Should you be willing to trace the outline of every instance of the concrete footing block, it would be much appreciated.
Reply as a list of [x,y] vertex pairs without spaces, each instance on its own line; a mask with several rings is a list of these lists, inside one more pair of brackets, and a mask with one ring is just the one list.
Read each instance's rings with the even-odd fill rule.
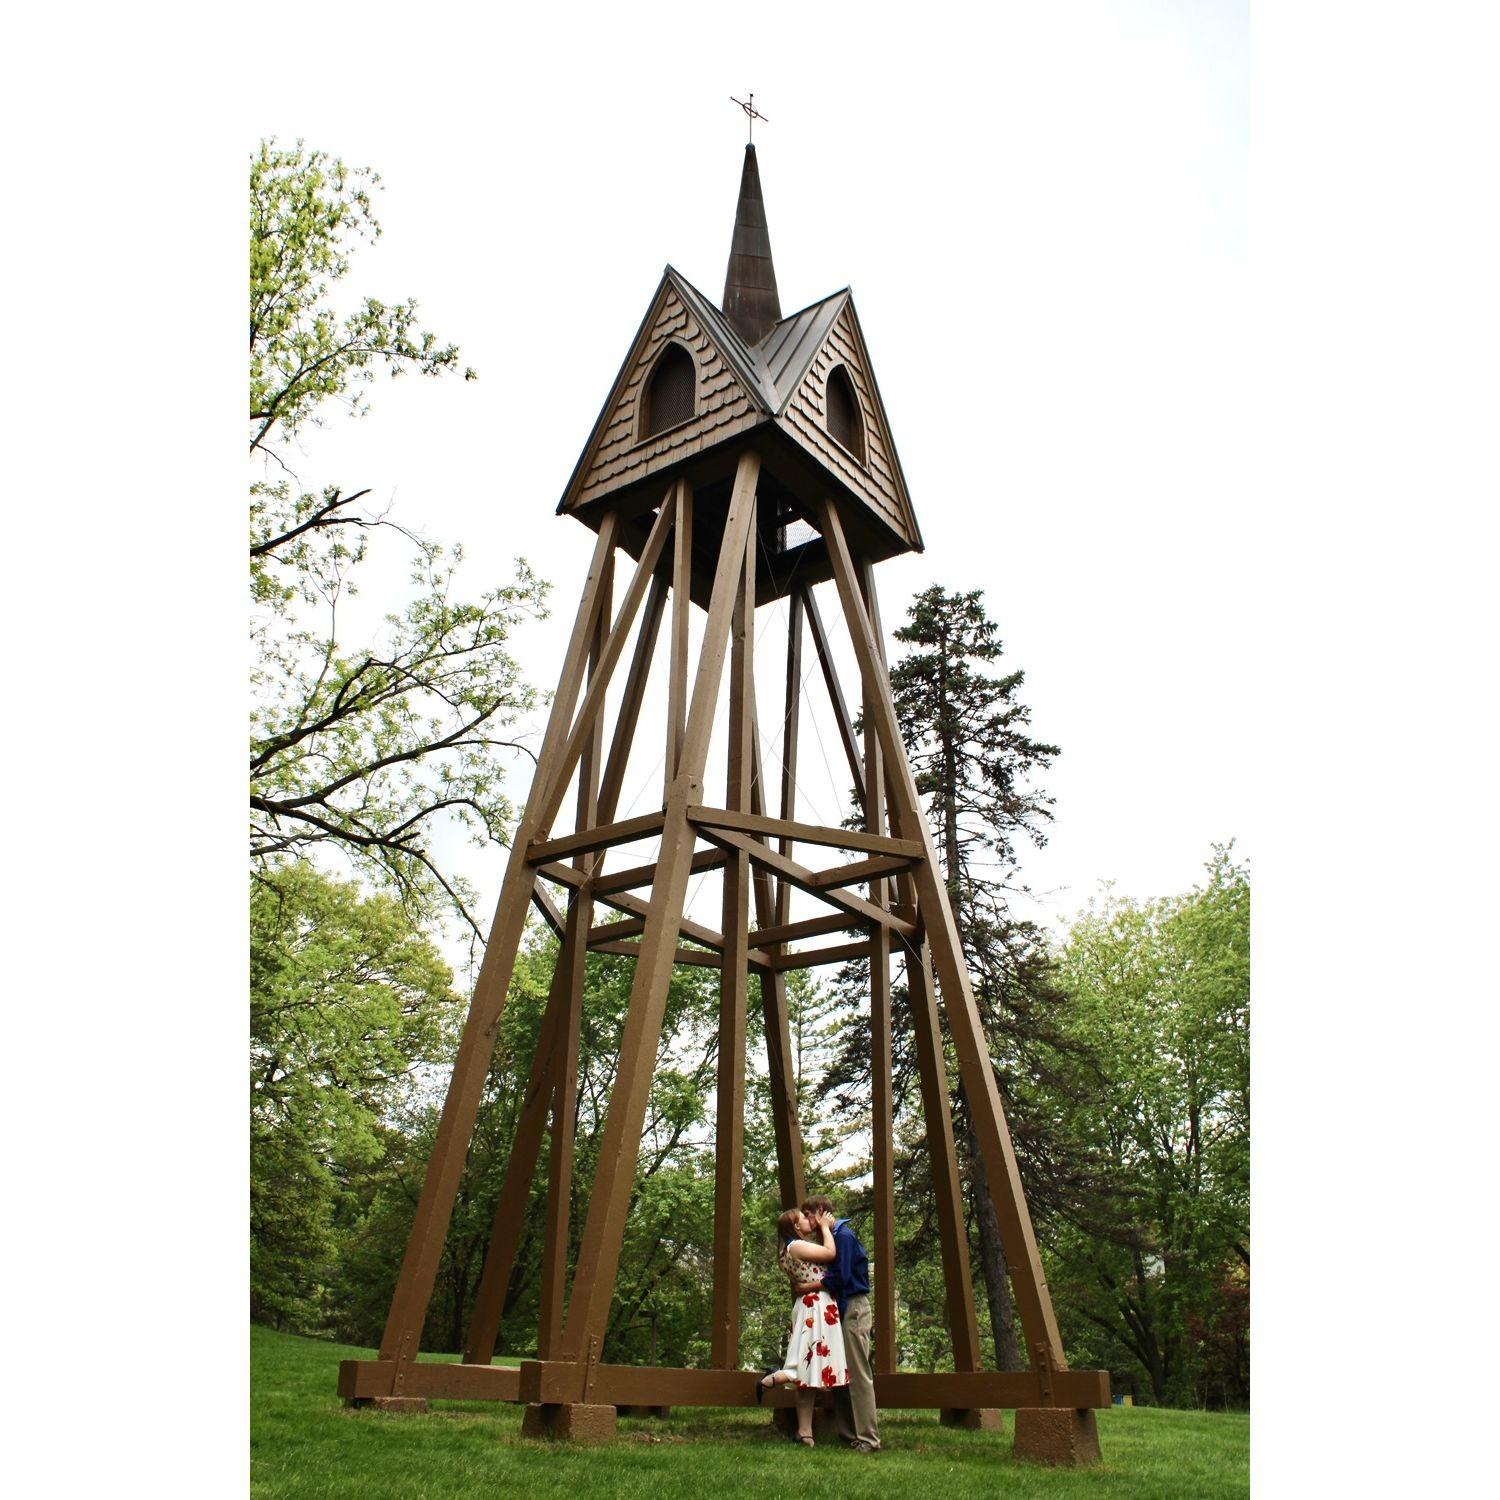
[[356,1400],[353,1404],[376,1411],[405,1415],[426,1414],[430,1408],[427,1398],[407,1396],[375,1396]]
[[940,1422],[945,1426],[997,1433],[1003,1433],[1005,1429],[1003,1410],[998,1408],[979,1409],[943,1409],[940,1414]]
[[607,1443],[616,1437],[616,1406],[579,1403],[545,1404],[527,1404],[522,1427],[523,1437],[571,1442],[586,1445]]
[[1081,1466],[1100,1462],[1101,1457],[1095,1412],[1090,1409],[1053,1408],[1023,1408],[1016,1411],[1014,1451],[1017,1456],[1052,1465]]

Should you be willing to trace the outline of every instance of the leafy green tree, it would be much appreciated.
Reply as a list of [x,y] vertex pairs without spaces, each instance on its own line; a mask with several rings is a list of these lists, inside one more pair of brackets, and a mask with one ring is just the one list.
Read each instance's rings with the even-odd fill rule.
[[1050,1272],[1076,1348],[1145,1383],[1156,1402],[1239,1404],[1248,1401],[1249,1145],[1249,874],[1228,847],[1215,848],[1205,884],[1182,896],[1141,903],[1108,895],[1078,919],[1061,956],[1063,979],[1073,998],[1068,1018],[1100,1066],[1058,1098],[1067,1127],[1105,1159],[1117,1193],[1110,1228],[1072,1226],[1055,1237]]
[[[546,587],[519,561],[512,582],[468,602],[456,596],[455,571],[462,557],[360,505],[370,488],[305,487],[291,467],[297,435],[335,411],[363,414],[369,385],[380,371],[437,376],[458,369],[458,350],[419,326],[414,300],[349,299],[342,286],[358,243],[380,235],[371,200],[379,179],[319,151],[264,142],[252,160],[250,204],[250,573],[253,642],[250,804],[251,857],[263,867],[324,848],[343,852],[363,877],[395,891],[416,914],[453,910],[479,939],[467,888],[432,859],[431,832],[446,819],[459,821],[480,842],[501,842],[514,812],[503,791],[503,755],[518,748],[515,726],[537,701],[506,647],[517,624],[542,612]],[[367,643],[349,642],[342,630],[373,537],[382,532],[410,549],[412,593]]]
[[460,1008],[449,967],[393,899],[323,875],[304,864],[293,864],[252,880],[250,965],[251,1269],[252,1317],[315,1332],[323,1327],[322,1290],[334,1273],[339,1250],[338,1216],[353,1174],[384,1156],[392,1114],[416,1089],[421,1068],[448,1055]]

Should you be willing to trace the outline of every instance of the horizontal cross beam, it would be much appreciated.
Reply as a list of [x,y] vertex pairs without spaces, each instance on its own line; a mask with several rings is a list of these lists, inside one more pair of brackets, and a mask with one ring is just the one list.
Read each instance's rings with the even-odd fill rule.
[[800,970],[858,959],[871,956],[873,949],[872,940],[867,939],[808,951],[780,953],[771,956],[771,965],[777,971]]
[[914,938],[919,930],[916,924],[896,916],[871,902],[847,892],[818,884],[819,872],[812,871],[750,838],[726,829],[704,826],[701,831],[704,837],[728,849],[746,853],[753,860],[785,879],[792,885],[863,920],[878,923],[905,938]]
[[[408,1365],[403,1393],[435,1399],[557,1403],[580,1401],[587,1380],[589,1402],[606,1405],[747,1407],[757,1405],[758,1373],[748,1371],[662,1368],[559,1361],[526,1361],[519,1367],[426,1362]],[[1104,1370],[1051,1371],[1051,1400],[1045,1399],[1040,1376],[1035,1372],[875,1373],[876,1404],[886,1409],[1099,1408],[1110,1406],[1110,1378]],[[340,1363],[338,1391],[346,1400],[389,1394],[395,1361],[347,1360]],[[780,1388],[762,1393],[766,1404],[787,1406],[794,1399],[790,1389]]]
[[874,834],[858,830],[811,824],[756,814],[694,805],[688,809],[689,820],[697,826],[727,829],[758,836],[901,857],[905,860],[917,858],[924,852],[918,841]]
[[551,840],[531,842],[527,850],[527,861],[533,865],[571,858],[577,855],[601,850],[661,833],[665,813],[657,811],[642,816],[592,828]]

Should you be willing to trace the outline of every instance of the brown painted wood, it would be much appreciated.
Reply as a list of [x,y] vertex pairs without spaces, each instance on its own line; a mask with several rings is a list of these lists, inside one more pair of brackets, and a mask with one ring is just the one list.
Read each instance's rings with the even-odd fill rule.
[[[802,1203],[806,1196],[803,1150],[785,978],[778,970],[760,970],[758,979],[766,1048],[779,1189],[783,1207]],[[788,768],[795,766],[800,680],[800,632],[794,615],[788,648],[789,701],[784,715],[782,796],[783,812],[791,810],[795,783]],[[775,923],[786,886],[773,889],[769,872],[759,865],[751,865],[757,925],[762,928]],[[763,813],[765,780],[761,763],[758,715],[752,712],[752,761],[751,812]],[[777,953],[757,932],[756,941],[769,958]]]
[[[746,1036],[750,907],[750,864],[743,853],[732,856],[724,868],[722,915],[724,942],[721,978],[715,1133],[715,1208],[712,1301],[710,1336],[711,1360],[716,1367],[734,1369],[739,1363]],[[753,522],[733,618],[725,801],[730,810],[749,810],[753,769],[752,714],[756,547]]]
[[[390,1395],[402,1395],[404,1379],[416,1355],[488,1069],[536,878],[524,855],[528,845],[548,832],[541,806],[529,800],[516,835],[464,1029],[381,1344],[381,1356],[394,1362]],[[534,785],[544,785],[556,773],[570,717],[582,684],[588,646],[601,603],[601,586],[618,537],[619,519],[613,512],[601,521],[596,547],[540,751]]]
[[551,823],[603,706],[616,667],[647,594],[671,528],[672,507],[663,502],[601,653],[598,672],[590,678],[586,694],[540,796],[542,821]]
[[850,772],[852,785],[858,796],[862,796],[864,783],[863,757],[840,681],[825,627],[814,596],[809,588],[804,588],[801,593],[812,638]]
[[[540,1358],[551,1358],[557,1351],[565,1311],[581,1026],[587,963],[587,935],[593,919],[593,898],[587,886],[574,894],[569,904],[565,1003],[557,1025],[541,1287],[539,1297],[538,1350]],[[604,720],[597,714],[580,761],[576,819],[578,830],[589,829],[599,816],[599,786],[604,756]],[[606,580],[604,599],[596,623],[590,663],[591,680],[603,671],[611,581]],[[586,873],[597,857],[595,850],[577,855],[575,866]]]
[[599,942],[616,941],[639,936],[644,930],[645,918],[630,918],[625,920],[596,925],[589,930],[588,943],[591,948]]
[[751,531],[760,464],[757,454],[747,452],[740,458],[723,535],[676,777],[668,794],[660,859],[620,1048],[562,1344],[564,1355],[575,1360],[602,1341],[615,1281],[652,1072],[682,919],[693,845],[686,809],[702,801],[703,774],[721,683],[733,609]]
[[[765,1393],[763,1402],[756,1402],[758,1372],[741,1370],[683,1369],[598,1363],[586,1369],[582,1362],[525,1360],[519,1368],[432,1362],[415,1367],[409,1391],[433,1399],[517,1401],[562,1404],[581,1400],[587,1379],[590,1400],[602,1405],[743,1407],[791,1405],[793,1392],[783,1389]],[[1110,1405],[1109,1373],[1092,1369],[1053,1373],[1052,1403],[1042,1400],[1041,1381],[1036,1372],[876,1372],[875,1398],[882,1409],[1030,1408],[1049,1404],[1083,1410]],[[349,1360],[340,1363],[338,1394],[349,1400],[381,1394],[390,1382],[391,1362]]]
[[597,852],[617,845],[655,836],[661,832],[664,814],[659,810],[614,823],[587,828],[565,836],[543,841],[534,841],[527,851],[528,861],[538,865],[588,852]]
[[[872,1151],[875,1283],[874,1321],[875,1367],[879,1373],[895,1370],[896,1320],[894,1169],[894,1111],[892,1087],[892,1056],[889,928],[876,927],[870,941],[870,979]],[[887,831],[882,748],[873,730],[868,688],[863,702],[864,744],[864,810],[867,833],[882,838]],[[870,876],[869,900],[880,907],[887,906],[887,885],[880,876],[910,863],[879,856],[843,868],[845,878],[854,879],[861,868]],[[868,562],[862,562],[861,581],[866,600],[873,598],[873,577]]]
[[[678,946],[673,963],[689,966],[719,969],[723,967],[723,959],[721,954],[703,950],[687,948]],[[627,941],[607,942],[591,945],[590,952],[639,958],[643,950],[641,942]]]
[[642,613],[642,623],[623,691],[609,756],[602,779],[599,797],[599,821],[612,822],[617,811],[630,751],[634,742],[642,703],[650,672],[669,587],[666,575],[658,569]]
[[836,932],[845,932],[853,928],[868,930],[868,924],[856,922],[845,913],[839,912],[782,925],[758,929],[755,934],[756,942],[767,951],[787,943]]
[[820,524],[834,568],[834,576],[870,706],[871,721],[891,769],[892,814],[901,835],[923,840],[927,852],[912,871],[917,903],[930,939],[933,960],[1000,1225],[1019,1311],[1029,1346],[1045,1348],[1058,1372],[1067,1367],[991,1059],[932,840],[909,767],[881,655],[860,595],[854,566],[837,508],[826,502],[820,506]]
[[828,946],[820,949],[778,953],[772,960],[774,968],[779,972],[795,971],[834,964],[845,963],[856,959],[872,957],[876,950],[873,941],[868,938],[843,944]]
[[689,636],[692,583],[692,490],[685,480],[676,485],[676,521],[673,541],[672,610],[668,715],[668,737],[665,764],[665,785],[668,789],[678,770],[679,750],[684,735],[687,706]]
[[532,888],[532,900],[544,920],[559,939],[564,936],[565,918],[548,891],[538,882]]
[[946,1303],[955,1368],[961,1371],[978,1370],[981,1362],[981,1345],[972,1284],[969,1250],[948,1082],[928,945],[924,941],[916,957],[907,956],[906,971],[930,1168],[933,1182],[940,1253],[943,1265]]
[[[647,899],[623,892],[605,895],[596,891],[596,897],[599,904],[606,905],[634,916],[647,916],[652,903]],[[680,935],[717,951],[722,949],[722,935],[715,931],[684,917],[680,923]]]
[[569,999],[567,936],[553,974],[542,1026],[517,1121],[501,1191],[496,1201],[484,1264],[470,1319],[463,1357],[466,1363],[487,1365],[494,1355],[506,1295],[555,1090],[556,1073],[554,1063],[560,1019]]
[[[596,881],[596,893],[606,895],[619,891],[633,889],[653,883],[656,877],[657,863],[653,862],[633,867],[601,877]],[[693,856],[693,873],[720,868],[728,857],[721,849],[697,851]]]
[[865,882],[884,883],[881,877],[907,869],[914,862],[910,856],[879,855],[812,873],[814,882],[821,891]]
[[690,819],[695,825],[728,829],[791,843],[809,843],[820,846],[865,851],[905,862],[923,855],[922,846],[914,841],[873,834],[866,831],[811,824],[788,819],[710,807],[690,808]]
[[906,937],[915,937],[918,930],[916,926],[851,893],[834,888],[822,888],[817,883],[817,874],[757,842],[753,838],[726,829],[704,827],[699,830],[705,837],[731,851],[742,850],[754,860],[786,879],[793,885],[862,920],[880,924]]

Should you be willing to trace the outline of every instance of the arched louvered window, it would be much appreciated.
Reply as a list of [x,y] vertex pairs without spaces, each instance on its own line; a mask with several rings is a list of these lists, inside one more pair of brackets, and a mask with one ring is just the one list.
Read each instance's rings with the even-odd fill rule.
[[657,360],[648,381],[644,399],[641,433],[642,438],[654,436],[687,420],[693,416],[696,378],[695,364],[690,354],[679,343],[669,343]]
[[851,453],[862,465],[865,460],[864,426],[856,393],[845,367],[840,365],[831,372],[827,384],[827,425],[830,435]]

